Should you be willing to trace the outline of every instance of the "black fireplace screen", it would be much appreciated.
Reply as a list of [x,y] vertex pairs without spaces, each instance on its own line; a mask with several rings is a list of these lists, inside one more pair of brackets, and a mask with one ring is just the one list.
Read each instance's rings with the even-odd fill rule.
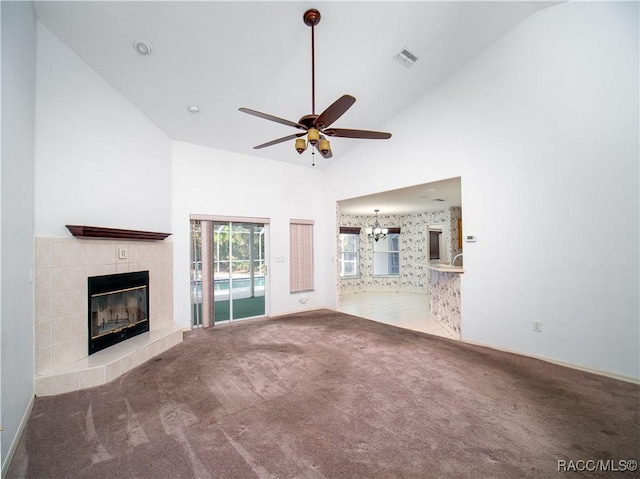
[[88,278],[89,302],[89,355],[149,330],[149,280],[148,271],[108,275]]

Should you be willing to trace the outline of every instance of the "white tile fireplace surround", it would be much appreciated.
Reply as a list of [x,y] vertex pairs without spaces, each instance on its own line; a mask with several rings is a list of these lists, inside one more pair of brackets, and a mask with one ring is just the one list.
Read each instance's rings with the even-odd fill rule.
[[[35,391],[37,396],[53,395],[105,384],[182,341],[182,329],[173,322],[172,243],[163,241],[112,240],[38,237],[35,241]],[[145,270],[149,270],[149,295],[150,331],[88,356],[88,277]],[[126,248],[127,259],[118,259],[119,248]]]

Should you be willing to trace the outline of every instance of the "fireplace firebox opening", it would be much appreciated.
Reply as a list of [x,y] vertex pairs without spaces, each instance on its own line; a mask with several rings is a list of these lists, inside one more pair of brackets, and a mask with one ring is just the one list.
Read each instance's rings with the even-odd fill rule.
[[149,271],[144,271],[137,272],[88,277],[88,299],[89,303],[88,314],[89,340],[88,351],[89,355],[142,333],[149,331]]

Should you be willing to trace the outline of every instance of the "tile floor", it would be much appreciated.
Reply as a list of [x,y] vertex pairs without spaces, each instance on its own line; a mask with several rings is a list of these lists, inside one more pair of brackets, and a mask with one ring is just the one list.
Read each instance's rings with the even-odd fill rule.
[[429,300],[428,295],[414,293],[374,292],[364,292],[362,293],[343,294],[340,299],[341,303],[339,309],[340,311],[384,323],[408,329],[453,339],[460,339],[429,315]]

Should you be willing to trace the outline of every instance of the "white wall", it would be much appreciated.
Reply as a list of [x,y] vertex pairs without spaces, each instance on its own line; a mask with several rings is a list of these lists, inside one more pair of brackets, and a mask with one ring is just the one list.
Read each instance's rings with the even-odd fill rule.
[[[325,185],[326,256],[335,255],[335,243],[330,237],[335,218],[333,201],[458,176],[462,178],[462,206],[465,235],[476,235],[479,242],[464,244],[465,272],[462,278],[462,338],[468,340],[622,375],[640,378],[639,341],[639,292],[638,3],[571,2],[542,10],[523,22],[433,91],[382,128],[395,134],[388,142],[364,142],[326,170]],[[333,293],[334,275],[326,274],[327,294]],[[532,333],[532,320],[542,321],[542,333]],[[609,253],[613,234],[617,255]],[[335,304],[335,298],[328,297],[328,305]]]
[[37,87],[35,197],[35,236],[70,236],[65,224],[77,224],[165,232],[171,232],[171,148],[169,138],[118,93],[93,70],[42,25],[38,23],[38,64]]
[[36,17],[32,2],[1,2],[2,81],[1,95],[2,115],[2,142],[0,166],[1,185],[0,242],[1,275],[0,302],[1,369],[0,374],[0,423],[4,429],[1,435],[1,450],[2,472],[6,471],[10,454],[18,439],[18,435],[33,398],[34,357],[33,344],[34,339],[33,322],[33,286],[30,279],[30,271],[33,267],[33,191],[35,101],[36,43]]
[[[270,296],[271,302],[267,305],[268,313],[275,315],[321,307],[324,303],[323,276],[325,263],[322,259],[321,241],[323,237],[322,204],[322,172],[305,166],[300,166],[173,141],[173,216],[175,316],[175,321],[186,327],[190,325],[189,258],[190,214],[254,217],[269,218],[267,245]],[[295,294],[289,294],[289,222],[292,218],[314,220],[315,291]],[[301,304],[300,298],[307,298],[308,302]]]
[[[171,141],[49,32],[38,24],[38,65],[35,167],[35,236],[68,236],[63,224],[74,223],[173,232],[176,322],[189,325],[189,213],[271,217],[270,244],[271,315],[336,304],[335,201],[365,194],[461,176],[465,234],[476,234],[479,242],[465,245],[465,271],[462,281],[462,338],[639,378],[638,331],[638,4],[571,2],[538,12],[513,30],[447,81],[383,127],[395,133],[387,142],[364,142],[323,171]],[[316,291],[305,305],[288,292],[288,218],[308,218],[316,220]],[[619,258],[602,253],[602,224],[615,233]],[[531,332],[531,320],[543,321],[543,333]]]

